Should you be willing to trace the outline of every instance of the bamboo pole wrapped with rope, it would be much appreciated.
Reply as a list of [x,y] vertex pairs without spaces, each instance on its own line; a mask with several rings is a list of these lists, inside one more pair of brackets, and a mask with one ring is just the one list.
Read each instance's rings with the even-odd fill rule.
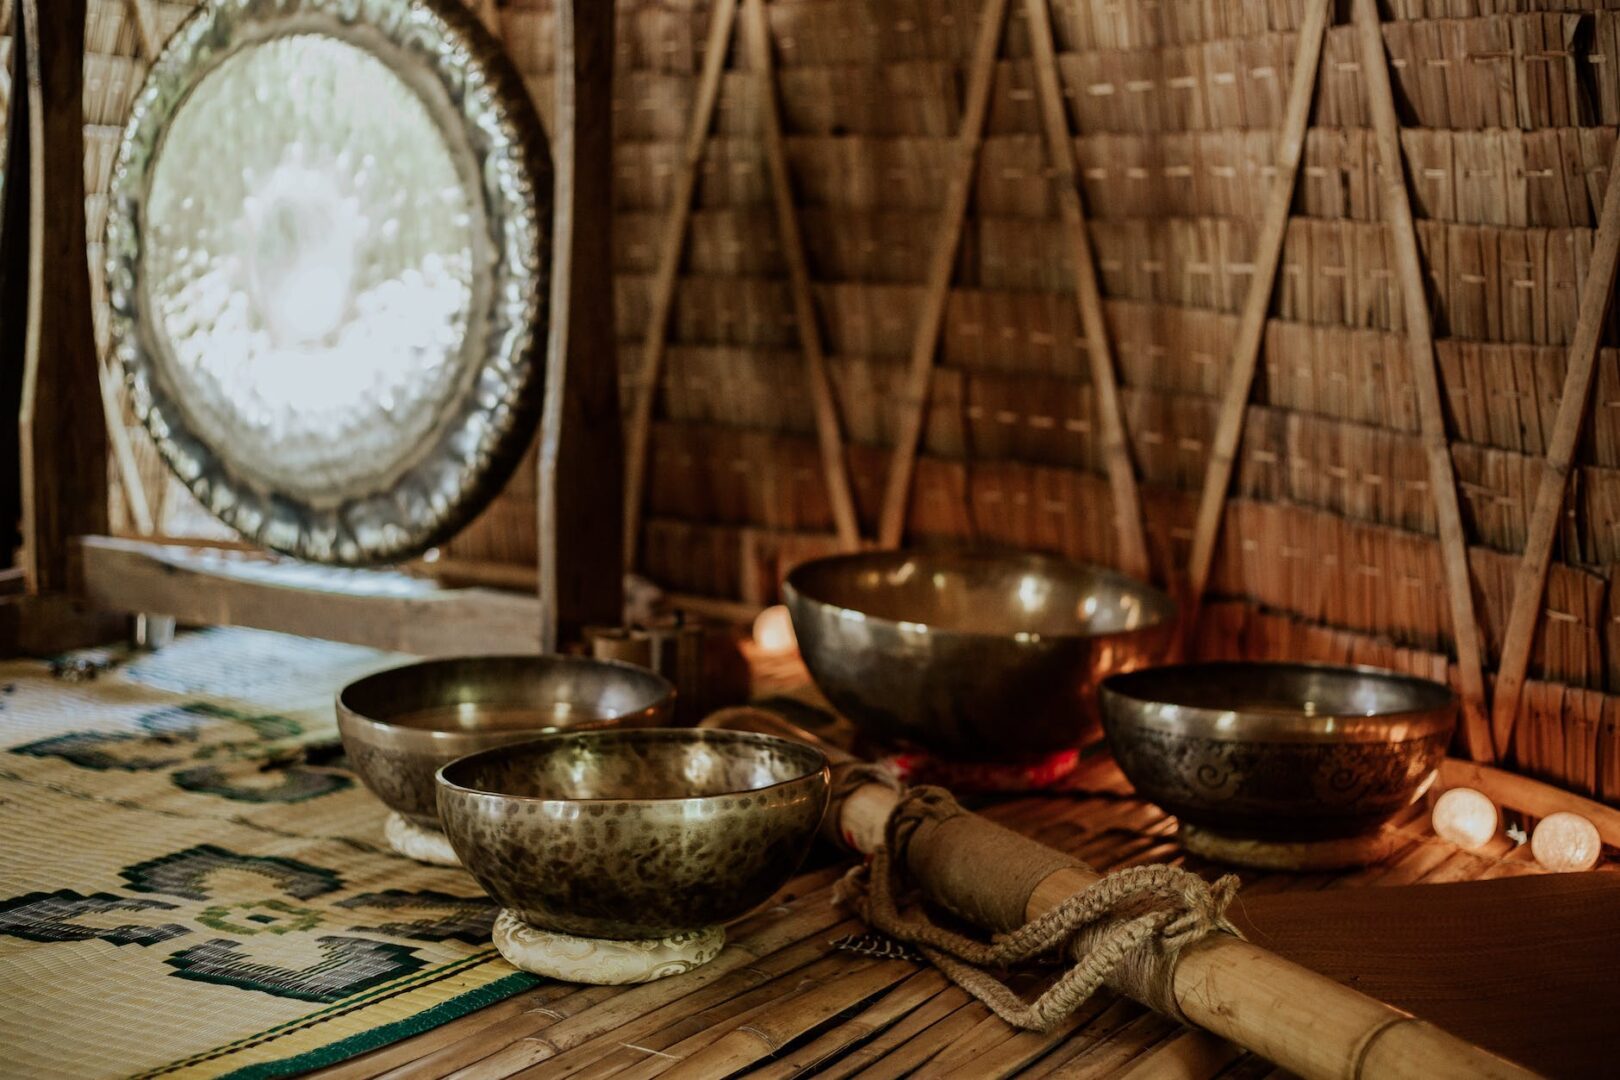
[[[1236,887],[1235,877],[1208,886],[1195,875],[1171,866],[1141,866],[1101,875],[1083,862],[962,808],[941,788],[900,789],[889,777],[775,715],[753,708],[715,713],[703,726],[762,731],[819,745],[834,764],[834,793],[823,830],[869,862],[850,876],[852,905],[874,928],[913,945],[956,982],[1011,1024],[1039,1030],[1051,1026],[1102,985],[1176,1019],[1222,1037],[1306,1078],[1515,1078],[1535,1075],[1435,1026],[1240,938],[1222,914]],[[1075,964],[1034,1004],[1022,1001],[984,969],[1059,949]],[[988,944],[972,942],[920,915],[896,911],[894,886],[902,876],[935,905],[995,935]],[[718,1076],[734,1051],[729,1034],[665,1075]]]

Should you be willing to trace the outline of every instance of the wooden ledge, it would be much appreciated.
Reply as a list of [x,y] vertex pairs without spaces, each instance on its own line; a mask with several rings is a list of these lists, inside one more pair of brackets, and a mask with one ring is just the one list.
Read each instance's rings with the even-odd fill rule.
[[393,570],[355,570],[317,566],[255,553],[217,549],[196,549],[102,536],[84,536],[75,541],[80,558],[78,594],[88,607],[105,612],[166,615],[192,625],[253,627],[425,656],[465,655],[479,653],[537,653],[540,648],[541,607],[536,597],[480,588],[451,589]]

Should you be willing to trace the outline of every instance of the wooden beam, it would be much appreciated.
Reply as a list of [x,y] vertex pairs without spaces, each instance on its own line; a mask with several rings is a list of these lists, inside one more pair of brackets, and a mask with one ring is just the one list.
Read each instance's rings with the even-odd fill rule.
[[764,141],[780,242],[788,268],[798,336],[805,361],[807,379],[814,411],[824,479],[841,546],[848,551],[860,547],[860,527],[851,490],[839,414],[827,365],[785,151],[768,24],[762,0],[745,0],[744,39],[761,103]]
[[1008,0],[983,0],[980,11],[978,33],[969,69],[966,96],[940,222],[926,276],[922,304],[916,324],[905,387],[900,404],[901,420],[886,483],[879,523],[879,543],[884,547],[898,547],[903,537],[915,465],[931,393],[932,374],[949,288],[977,165]]
[[[50,0],[47,15],[42,0],[21,0],[21,32],[12,45],[22,50],[25,86],[13,85],[13,94],[26,94],[27,127],[14,132],[12,142],[25,137],[29,144],[26,180],[31,222],[27,246],[8,242],[8,258],[26,250],[28,289],[19,429],[23,560],[35,593],[63,591],[70,586],[69,549],[71,537],[107,530],[107,437],[92,316],[86,244],[82,86],[86,0]],[[7,173],[7,189],[25,178]]]
[[1078,179],[1077,166],[1060,80],[1047,0],[1024,0],[1048,156],[1054,168],[1059,206],[1074,260],[1076,298],[1087,345],[1092,390],[1101,431],[1101,448],[1112,494],[1121,568],[1135,578],[1150,580],[1151,562],[1144,531],[1142,503],[1121,405],[1114,363]]
[[[540,604],[535,596],[481,589],[441,590],[424,581],[421,592],[363,588],[373,574],[290,564],[278,575],[278,563],[256,555],[236,555],[220,550],[197,552],[142,541],[93,536],[79,540],[81,598],[99,611],[167,615],[189,625],[246,626],[427,656],[539,651]],[[313,573],[331,581],[316,588],[306,583]]]
[[55,593],[50,595],[0,596],[0,658],[19,656],[47,657],[73,650],[127,640],[131,624],[130,615],[98,610],[71,594]]
[[1418,406],[1422,439],[1435,508],[1461,687],[1465,741],[1469,755],[1480,762],[1494,759],[1486,710],[1482,650],[1473,597],[1467,545],[1456,488],[1456,478],[1443,411],[1423,265],[1409,198],[1395,105],[1376,0],[1354,0],[1354,19],[1379,158],[1382,206],[1393,236],[1406,328],[1407,355]]
[[1580,430],[1586,415],[1604,322],[1614,298],[1617,264],[1620,259],[1620,145],[1618,141],[1611,157],[1600,218],[1579,302],[1577,322],[1569,349],[1564,383],[1530,518],[1524,555],[1515,575],[1513,598],[1496,679],[1491,724],[1498,757],[1507,757],[1538,625],[1553,546]]
[[[448,588],[478,587],[533,592],[536,587],[536,575],[533,569],[522,564],[482,560],[438,559],[431,563],[420,562],[410,565],[411,573],[429,578]],[[759,605],[731,599],[678,592],[661,593],[656,610],[680,611],[690,615],[750,626],[762,609]],[[0,595],[3,595],[4,579],[0,575]]]
[[623,525],[623,558],[626,569],[636,566],[652,413],[657,394],[667,342],[667,335],[700,161],[704,152],[729,49],[738,0],[713,0],[703,67],[677,175],[674,193],[651,288],[651,311],[644,339],[642,361],[636,385],[631,388],[632,403],[626,453],[626,480]]
[[622,620],[624,555],[620,548],[623,536],[624,447],[621,434],[612,261],[612,85],[614,5],[596,0],[561,0],[557,5],[556,104],[552,151],[555,169],[548,369],[538,457],[540,644],[547,652],[578,639],[586,625],[616,625]]
[[1308,0],[1299,32],[1283,122],[1277,138],[1276,170],[1252,261],[1254,268],[1231,353],[1226,385],[1199,505],[1188,568],[1189,596],[1184,626],[1189,630],[1196,625],[1199,605],[1207,587],[1266,322],[1301,158],[1332,0]]

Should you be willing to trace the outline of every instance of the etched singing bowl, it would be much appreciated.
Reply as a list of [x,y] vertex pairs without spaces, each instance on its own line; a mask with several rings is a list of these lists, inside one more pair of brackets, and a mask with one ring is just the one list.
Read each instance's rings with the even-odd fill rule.
[[535,356],[546,336],[552,182],[545,137],[521,78],[495,40],[458,0],[213,0],[196,8],[153,62],[132,107],[111,178],[106,244],[111,343],[129,381],[131,403],[167,463],[204,506],[251,541],[312,561],[356,565],[402,560],[448,538],[498,492],[530,441],[541,404],[542,368]]
[[890,551],[837,556],[801,564],[789,574],[782,589],[804,661],[816,683],[832,704],[868,735],[889,746],[915,746],[943,758],[1012,762],[1073,747],[1095,729],[1095,689],[1103,677],[1160,660],[1169,641],[1176,608],[1165,594],[1113,571],[1034,555]]
[[669,724],[672,716],[675,688],[659,674],[627,663],[566,656],[506,656],[431,660],[380,672],[350,683],[336,697],[338,725],[348,760],[365,785],[389,807],[418,825],[439,828],[435,774],[442,766],[469,754],[555,732]]
[[1442,762],[1457,719],[1456,694],[1439,683],[1373,668],[1261,662],[1212,662],[1150,668],[1107,678],[1100,690],[1104,728],[1115,759],[1138,792],[1184,822],[1228,837],[1273,840],[1315,840],[1356,836],[1371,831],[1419,797]]
[[438,772],[438,806],[447,836],[461,862],[495,900],[531,927],[592,938],[643,939],[724,924],[756,908],[789,879],[806,856],[827,805],[830,783],[827,762],[819,751],[803,744],[755,733],[685,729],[637,729],[554,735],[461,758]]

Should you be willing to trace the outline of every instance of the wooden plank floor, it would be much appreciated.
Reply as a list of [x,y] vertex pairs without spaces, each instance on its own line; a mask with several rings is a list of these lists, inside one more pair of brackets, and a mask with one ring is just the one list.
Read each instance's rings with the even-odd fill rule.
[[[1101,995],[1059,1029],[1047,1034],[1017,1032],[929,968],[903,960],[862,957],[835,949],[832,942],[861,928],[832,902],[833,887],[846,868],[833,851],[817,850],[806,869],[764,909],[732,926],[722,956],[698,971],[636,988],[593,988],[551,983],[328,1070],[328,1080],[454,1076],[459,1080],[496,1080],[507,1077],[799,1076],[883,1078],[907,1076],[1105,1076],[1140,1067],[1139,1076],[1163,1076],[1174,1061],[1180,1076],[1256,1078],[1278,1075],[1270,1065],[1110,995]],[[1108,758],[1088,761],[1054,793],[978,802],[987,816],[1104,869],[1170,861],[1212,877],[1225,870],[1182,853],[1175,840],[1175,820],[1134,796]],[[1471,880],[1539,872],[1526,846],[1500,837],[1480,853],[1466,853],[1435,837],[1420,809],[1399,826],[1399,849],[1380,865],[1338,874],[1245,873],[1246,895],[1283,891]],[[754,1051],[745,1069],[712,1070],[699,1054],[731,1032],[745,1032]],[[1025,991],[1038,990],[1040,974],[1023,977]]]

